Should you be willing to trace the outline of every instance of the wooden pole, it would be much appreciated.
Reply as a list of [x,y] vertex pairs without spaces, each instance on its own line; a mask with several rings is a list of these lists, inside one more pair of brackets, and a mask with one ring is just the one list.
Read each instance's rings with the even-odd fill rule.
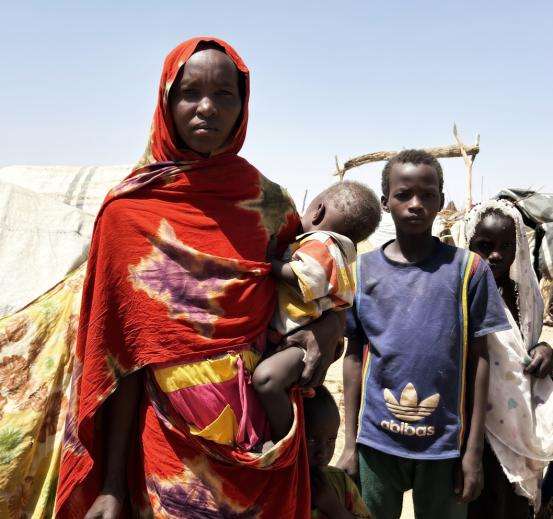
[[[467,188],[465,212],[471,209],[473,201],[472,194],[472,170],[474,161],[480,150],[480,135],[477,133],[475,145],[467,146],[463,144],[459,136],[456,124],[454,122],[453,132],[457,145],[429,148],[424,149],[424,151],[436,158],[444,158],[463,157],[467,171],[466,186]],[[336,167],[335,176],[338,176],[340,181],[343,181],[345,175],[348,170],[370,163],[389,160],[394,156],[400,152],[397,151],[379,151],[352,158],[345,162],[341,168],[337,156],[335,157]]]
[[[334,174],[338,176],[342,179],[346,172],[350,169],[369,163],[383,161],[387,161],[400,152],[396,151],[381,151],[367,154],[358,157],[352,158],[345,162],[342,168],[340,168],[336,157],[336,163],[337,169]],[[437,158],[445,158],[462,157],[464,152],[470,156],[476,156],[480,151],[478,142],[470,147],[463,147],[463,149],[458,145],[430,148],[425,149],[426,152]]]
[[[466,197],[465,212],[468,212],[472,207],[473,198],[472,197],[472,172],[473,164],[475,159],[475,155],[471,155],[469,158],[469,153],[467,153],[466,149],[459,136],[456,124],[454,122],[453,130],[453,134],[456,141],[461,151],[465,164],[467,170],[466,185]],[[478,134],[476,140],[476,145],[479,147],[480,136]]]
[[301,209],[302,214],[304,213],[305,209],[306,200],[308,191],[308,189],[306,189],[304,193],[303,201],[302,206],[302,211]]

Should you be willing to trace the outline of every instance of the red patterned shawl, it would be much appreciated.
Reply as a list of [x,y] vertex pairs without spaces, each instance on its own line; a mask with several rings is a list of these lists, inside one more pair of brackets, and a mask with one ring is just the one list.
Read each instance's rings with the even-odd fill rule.
[[[276,234],[283,248],[294,238],[299,222],[293,203],[283,189],[265,178],[245,160],[237,156],[245,137],[248,115],[249,73],[244,63],[228,43],[212,38],[198,38],[185,42],[172,51],[165,61],[149,144],[138,168],[108,195],[97,219],[84,288],[72,390],[72,400],[66,428],[57,498],[58,517],[82,517],[101,489],[105,443],[102,437],[102,403],[117,388],[118,382],[126,374],[154,365],[194,361],[249,348],[263,337],[275,305],[275,288],[265,256],[269,238]],[[175,509],[162,517],[271,517],[308,518],[310,513],[308,473],[302,429],[301,408],[292,433],[267,455],[256,455],[190,436],[186,425],[178,421],[157,397],[154,385],[145,374],[145,393],[141,409],[139,440],[129,458],[140,467],[134,471],[132,497],[145,515],[156,509],[152,494],[175,503]],[[245,96],[240,122],[227,144],[210,158],[203,158],[192,151],[178,149],[168,106],[168,91],[179,70],[202,41],[213,41],[225,49],[245,79]],[[199,506],[205,501],[205,515],[197,515],[190,503]]]

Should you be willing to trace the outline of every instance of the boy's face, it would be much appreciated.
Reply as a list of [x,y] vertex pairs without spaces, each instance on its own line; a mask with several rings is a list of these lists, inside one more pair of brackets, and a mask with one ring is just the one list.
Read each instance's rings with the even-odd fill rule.
[[515,258],[516,252],[516,232],[514,223],[511,218],[495,214],[491,214],[487,216],[477,225],[475,233],[470,244],[470,249],[480,255],[488,264],[496,280],[500,279],[507,274]]
[[432,166],[426,164],[394,163],[390,172],[389,181],[389,193],[388,198],[382,196],[382,206],[384,210],[390,212],[397,229],[405,234],[411,234],[415,235],[424,233],[430,229],[437,214],[443,206],[443,195],[440,190],[438,174]]
[[233,130],[241,111],[241,101],[238,80],[238,71],[232,61],[224,52],[214,49],[206,49],[193,54],[184,66],[182,77],[177,76],[177,80],[171,89],[169,103],[176,131],[186,146],[201,154],[208,154],[222,147]]
[[336,418],[332,412],[327,415],[323,415],[323,413],[315,412],[315,416],[310,417],[306,424],[306,431],[308,454],[308,459],[310,467],[318,467],[322,468],[328,466],[334,453],[336,440],[340,422],[339,414]]

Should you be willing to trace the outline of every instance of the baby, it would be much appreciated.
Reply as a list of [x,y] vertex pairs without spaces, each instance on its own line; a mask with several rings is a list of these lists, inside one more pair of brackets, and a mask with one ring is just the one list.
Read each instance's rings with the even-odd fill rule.
[[316,387],[314,398],[304,399],[305,421],[308,453],[311,481],[312,507],[312,519],[330,518],[336,519],[370,518],[369,512],[355,484],[343,470],[329,465],[334,452],[336,439],[340,422],[339,410],[333,397],[325,386]]
[[[371,189],[358,182],[344,181],[332,186],[321,193],[311,202],[302,219],[303,234],[288,249],[283,259],[271,259],[272,273],[280,282],[278,289],[278,307],[273,317],[271,342],[277,345],[284,336],[318,318],[327,310],[342,310],[352,306],[355,289],[355,284],[350,265],[356,258],[356,244],[365,239],[377,228],[381,214],[379,201]],[[299,379],[304,367],[304,350],[297,347],[289,347],[263,360],[255,370],[253,376],[254,386],[267,413],[273,441],[278,441],[288,433],[292,424],[293,413],[288,391]]]

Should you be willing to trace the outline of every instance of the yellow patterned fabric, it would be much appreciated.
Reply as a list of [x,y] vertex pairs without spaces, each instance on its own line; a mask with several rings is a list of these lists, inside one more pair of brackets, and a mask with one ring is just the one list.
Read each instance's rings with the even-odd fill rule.
[[191,434],[223,445],[234,446],[243,450],[257,449],[267,435],[267,421],[251,382],[251,376],[262,356],[256,349],[245,349],[239,352],[227,354],[195,362],[152,368],[154,378],[158,387],[165,395],[174,409],[185,421]]
[[0,517],[8,519],[30,518],[35,519],[52,517],[55,499],[64,423],[66,415],[75,341],[77,329],[82,285],[86,266],[82,265],[60,283],[21,311],[0,320]]
[[154,373],[156,381],[162,391],[166,393],[198,385],[209,383],[219,383],[228,381],[237,376],[238,370],[237,361],[239,356],[242,358],[245,368],[252,373],[260,358],[260,354],[249,349],[238,354],[232,354],[226,355],[216,358],[199,361],[194,363],[182,364],[156,369]]

